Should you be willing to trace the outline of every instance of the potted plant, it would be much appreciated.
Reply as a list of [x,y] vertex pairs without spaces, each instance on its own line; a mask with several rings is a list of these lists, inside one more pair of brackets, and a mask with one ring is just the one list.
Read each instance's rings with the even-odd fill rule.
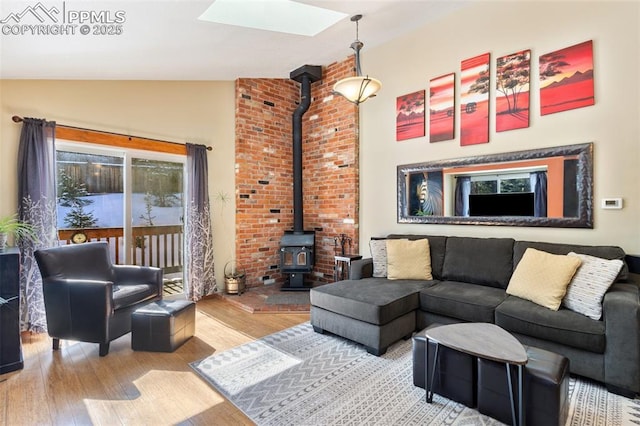
[[11,235],[15,238],[25,238],[33,240],[37,239],[33,226],[27,223],[22,222],[17,219],[16,215],[10,215],[8,216],[0,217],[0,250],[4,250],[7,245],[8,236]]

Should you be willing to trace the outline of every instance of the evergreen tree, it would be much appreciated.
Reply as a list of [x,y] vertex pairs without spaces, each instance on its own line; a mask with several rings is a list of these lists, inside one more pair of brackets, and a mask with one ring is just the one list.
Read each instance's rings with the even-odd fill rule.
[[64,221],[66,225],[70,228],[78,228],[78,229],[95,227],[97,223],[97,219],[94,217],[92,212],[84,212],[84,206],[76,204],[69,213],[65,216]]
[[78,205],[86,206],[93,202],[79,197],[85,197],[89,195],[87,191],[84,183],[77,182],[62,169],[61,169],[58,175],[58,193],[59,205],[66,207],[72,207]]
[[64,222],[69,228],[76,229],[95,227],[98,222],[92,212],[86,212],[84,208],[94,202],[85,198],[89,194],[84,183],[76,181],[63,170],[60,170],[58,177],[59,181],[58,186],[58,204],[67,207],[72,207],[71,211],[64,217]]

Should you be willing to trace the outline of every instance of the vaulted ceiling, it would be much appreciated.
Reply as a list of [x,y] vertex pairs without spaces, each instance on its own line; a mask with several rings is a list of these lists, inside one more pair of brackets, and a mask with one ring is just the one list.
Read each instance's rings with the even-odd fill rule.
[[[33,2],[2,0],[0,4],[0,77],[11,79],[104,79],[127,80],[233,80],[242,77],[286,78],[291,70],[305,64],[324,65],[341,60],[353,53],[349,46],[355,38],[355,25],[348,17],[359,13],[364,15],[359,27],[359,38],[365,45],[362,51],[363,66],[366,62],[367,50],[435,20],[474,1],[408,0],[335,0],[297,0],[303,3],[346,13],[345,17],[334,25],[312,37],[261,30],[203,21],[197,18],[212,4],[212,0],[156,1],[51,1]],[[67,34],[32,34],[44,31],[62,30]],[[249,3],[259,0],[237,0]],[[95,20],[101,20],[107,24],[98,24]]]

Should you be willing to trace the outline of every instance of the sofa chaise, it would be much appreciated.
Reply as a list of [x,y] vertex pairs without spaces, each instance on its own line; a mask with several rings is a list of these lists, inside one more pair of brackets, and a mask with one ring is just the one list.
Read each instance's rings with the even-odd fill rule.
[[[636,270],[630,271],[625,259],[634,260],[629,264],[637,264],[635,257],[629,258],[621,248],[613,246],[593,246],[523,241],[506,238],[481,238],[414,235],[390,235],[385,238],[371,241],[398,239],[412,241],[427,239],[432,279],[390,279],[384,270],[374,272],[374,257],[355,261],[352,265],[350,279],[313,288],[311,292],[311,322],[316,332],[329,332],[362,344],[374,355],[384,354],[390,345],[434,323],[445,324],[460,322],[488,322],[497,324],[511,333],[524,344],[558,353],[569,358],[571,372],[605,383],[610,392],[631,396],[640,392],[640,309],[639,290],[640,276]],[[521,266],[520,271],[528,264],[530,253],[540,253],[557,255],[592,256],[597,259],[620,260],[620,271],[613,275],[615,281],[606,291],[601,304],[602,316],[597,320],[568,308],[564,304],[555,310],[510,293],[510,281],[523,257],[529,257]],[[539,271],[541,289],[547,281],[543,271]]]

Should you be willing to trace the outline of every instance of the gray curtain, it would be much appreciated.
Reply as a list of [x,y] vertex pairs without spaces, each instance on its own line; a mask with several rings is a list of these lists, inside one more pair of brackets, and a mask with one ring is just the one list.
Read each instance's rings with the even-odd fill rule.
[[214,293],[217,289],[214,272],[213,241],[210,206],[208,194],[208,164],[206,147],[202,145],[187,144],[187,209],[185,229],[185,263],[186,267],[185,276],[185,285],[188,299],[196,301],[207,295]]
[[530,174],[530,179],[532,190],[534,193],[534,217],[547,217],[547,171],[540,171],[538,172],[534,172]]
[[470,186],[471,178],[467,176],[460,176],[456,178],[455,192],[454,207],[454,212],[455,216],[469,216],[469,202]]
[[46,332],[47,327],[43,299],[41,277],[33,253],[36,249],[54,246],[58,244],[56,224],[55,139],[55,122],[48,122],[42,119],[24,118],[18,150],[18,212],[20,220],[32,225],[37,236],[37,241],[21,239],[17,242],[21,253],[20,289],[21,303],[20,307],[21,331]]

